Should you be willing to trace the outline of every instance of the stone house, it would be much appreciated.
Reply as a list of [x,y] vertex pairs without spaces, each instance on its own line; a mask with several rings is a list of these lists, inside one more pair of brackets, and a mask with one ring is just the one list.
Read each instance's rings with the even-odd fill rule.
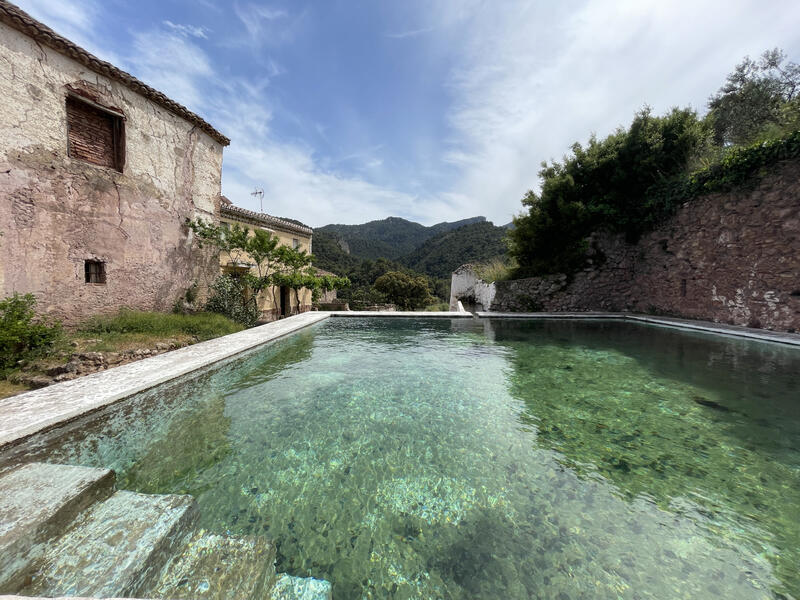
[[[281,244],[311,253],[313,229],[297,221],[275,217],[264,213],[255,212],[236,206],[224,196],[221,198],[219,220],[223,227],[236,224],[247,229],[260,228],[279,238]],[[297,294],[285,287],[272,286],[263,291],[257,299],[262,321],[268,321],[310,310],[312,303],[312,291],[305,288],[300,289]],[[220,268],[223,273],[234,273],[249,270],[249,265],[229,264],[229,257],[220,253]]]
[[218,257],[194,244],[184,220],[202,218],[217,221],[219,211],[223,149],[230,141],[199,116],[111,64],[95,57],[4,0],[0,0],[0,234],[0,298],[16,292],[36,295],[39,310],[73,324],[94,314],[113,312],[123,306],[146,310],[168,310],[194,281],[202,288],[219,273]]

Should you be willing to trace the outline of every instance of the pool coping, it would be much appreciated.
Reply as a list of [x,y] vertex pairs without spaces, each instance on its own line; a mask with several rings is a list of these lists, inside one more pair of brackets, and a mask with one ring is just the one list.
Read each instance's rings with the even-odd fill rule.
[[329,318],[330,314],[321,312],[307,312],[298,315],[133,362],[13,396],[0,400],[0,452],[35,434],[65,423],[143,391],[282,337]]
[[176,350],[0,400],[0,452],[31,436],[66,423],[141,392],[291,334],[332,317],[467,319],[585,319],[624,320],[786,344],[800,347],[800,334],[780,333],[700,321],[628,313],[594,312],[529,313],[392,311],[311,311],[240,332],[196,344]]
[[481,318],[518,319],[551,319],[574,320],[586,319],[619,320],[644,323],[667,327],[698,331],[796,346],[800,346],[800,334],[771,331],[705,321],[629,313],[601,312],[554,312],[522,313],[476,312],[477,317]]

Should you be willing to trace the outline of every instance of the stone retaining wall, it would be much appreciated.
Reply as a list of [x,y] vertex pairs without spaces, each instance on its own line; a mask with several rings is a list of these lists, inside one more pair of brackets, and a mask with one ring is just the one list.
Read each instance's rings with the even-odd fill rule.
[[800,160],[782,162],[752,190],[711,194],[686,203],[665,225],[645,236],[635,245],[628,244],[619,236],[596,234],[590,237],[589,266],[570,278],[562,275],[498,282],[489,310],[502,312],[537,311],[628,311],[667,315],[783,331],[800,331]]

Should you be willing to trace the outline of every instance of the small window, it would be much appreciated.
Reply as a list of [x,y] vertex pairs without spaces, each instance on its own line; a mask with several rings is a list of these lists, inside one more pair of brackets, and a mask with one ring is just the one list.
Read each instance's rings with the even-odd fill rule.
[[292,240],[292,245],[293,249],[297,250],[300,246],[300,243],[298,239],[294,238]]
[[66,101],[67,123],[68,151],[69,156],[89,163],[114,169],[122,172],[125,159],[124,130],[124,121],[122,117],[107,111],[73,96],[68,96]]
[[105,263],[97,260],[85,260],[85,282],[93,284],[106,284],[106,278]]

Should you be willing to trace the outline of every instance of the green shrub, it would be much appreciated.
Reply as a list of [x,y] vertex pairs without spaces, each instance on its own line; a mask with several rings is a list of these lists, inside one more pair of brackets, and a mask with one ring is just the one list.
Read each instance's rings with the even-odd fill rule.
[[100,316],[92,318],[81,327],[81,332],[100,335],[107,334],[144,334],[165,338],[182,334],[195,336],[201,340],[206,340],[236,332],[242,329],[241,325],[222,315],[208,312],[191,314],[183,314],[137,311],[122,309],[116,315]]
[[477,276],[484,281],[489,283],[499,281],[504,281],[510,278],[514,267],[513,263],[509,265],[509,261],[501,258],[496,258],[485,262],[474,265],[474,270]]
[[36,318],[34,309],[36,301],[33,295],[29,294],[21,295],[17,293],[0,301],[0,376],[4,376],[13,369],[18,361],[40,357],[50,352],[61,337],[62,331],[60,323],[48,323]]
[[431,294],[427,277],[421,275],[416,276],[397,271],[389,271],[377,279],[373,286],[374,290],[384,295],[389,302],[394,304],[401,310],[411,310],[424,307],[436,301]]
[[242,279],[233,277],[229,275],[220,275],[211,286],[210,295],[205,307],[207,311],[223,315],[247,328],[254,326],[260,318],[260,314],[255,295],[248,292],[246,284]]

